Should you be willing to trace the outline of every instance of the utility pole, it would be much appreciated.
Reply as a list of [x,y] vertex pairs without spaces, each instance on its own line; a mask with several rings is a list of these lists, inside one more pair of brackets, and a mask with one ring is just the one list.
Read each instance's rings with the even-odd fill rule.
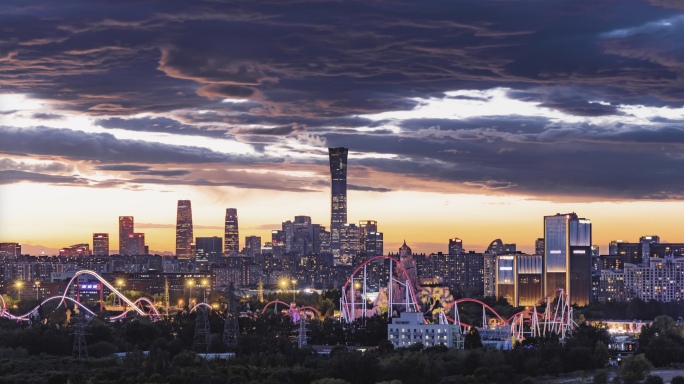
[[263,303],[264,302],[263,291],[263,283],[261,277],[259,278],[258,287],[258,301],[259,303]]
[[232,351],[236,351],[238,344],[239,327],[237,305],[235,299],[233,282],[231,282],[228,289],[228,303],[226,311],[223,338],[224,346],[225,344],[227,350]]
[[164,303],[166,310],[166,314],[168,318],[170,304],[169,287],[168,279],[169,278],[165,277],[164,294]]
[[307,332],[306,328],[305,319],[306,315],[304,311],[300,311],[299,315],[299,327],[297,339],[299,348],[301,348],[307,345]]
[[88,334],[85,331],[85,327],[86,319],[84,315],[79,315],[74,318],[75,331],[74,332],[74,342],[72,352],[73,357],[80,359],[88,358],[88,354],[85,336]]
[[196,322],[196,326],[193,345],[193,349],[197,352],[203,353],[207,353],[210,341],[211,334],[210,331],[208,315],[208,310],[202,306],[198,306],[196,310],[197,314]]

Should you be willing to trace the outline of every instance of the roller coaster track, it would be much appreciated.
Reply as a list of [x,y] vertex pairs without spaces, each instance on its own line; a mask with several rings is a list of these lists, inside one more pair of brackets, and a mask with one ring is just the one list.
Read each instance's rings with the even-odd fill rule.
[[[0,294],[0,299],[2,302],[2,306],[0,309],[0,317],[4,317],[18,321],[29,321],[32,314],[36,312],[41,306],[53,300],[60,299],[58,306],[62,305],[66,300],[70,301],[93,316],[98,315],[76,300],[68,296],[68,293],[78,276],[86,274],[94,277],[128,305],[130,309],[128,309],[120,315],[110,318],[110,321],[116,321],[125,317],[128,312],[135,311],[138,315],[145,316],[150,316],[153,320],[157,320],[161,318],[161,314],[156,309],[152,301],[147,298],[143,297],[133,301],[130,300],[105,279],[94,271],[86,270],[80,270],[75,273],[74,277],[70,280],[61,296],[55,296],[45,299],[36,307],[25,314],[19,316],[11,314],[7,308],[7,305],[3,297]],[[147,304],[150,308],[150,312],[146,313],[138,305],[143,303]]]

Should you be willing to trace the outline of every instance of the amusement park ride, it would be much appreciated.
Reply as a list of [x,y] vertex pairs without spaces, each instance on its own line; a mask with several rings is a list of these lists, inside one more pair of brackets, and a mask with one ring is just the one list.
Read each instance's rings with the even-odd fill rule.
[[[401,312],[423,313],[421,304],[417,297],[410,275],[400,261],[390,256],[371,257],[355,269],[342,288],[340,303],[340,320],[346,323],[380,314],[393,318]],[[531,306],[507,319],[502,318],[494,309],[479,300],[467,298],[452,301],[441,308],[435,322],[442,324],[459,324],[463,335],[467,332],[471,325],[461,323],[458,308],[460,303],[473,303],[481,305],[483,309],[482,327],[478,328],[481,335],[488,332],[499,335],[503,338],[520,341],[529,337],[538,337],[553,334],[564,340],[574,328],[573,312],[568,295],[561,289],[557,289],[553,294],[538,301],[536,305]],[[134,311],[136,315],[149,317],[154,321],[162,319],[162,315],[155,307],[151,300],[143,297],[132,301],[122,294],[117,288],[95,272],[86,270],[77,272],[67,285],[63,294],[45,299],[35,308],[23,315],[15,315],[9,312],[6,303],[0,294],[0,317],[18,321],[30,321],[37,313],[39,308],[49,302],[58,301],[58,306],[68,301],[73,303],[90,316],[98,315],[69,295],[71,286],[78,281],[78,276],[86,274],[92,276],[105,286],[127,305],[126,310],[118,316],[109,317],[110,321],[116,321],[125,317],[129,313]],[[294,302],[288,303],[279,300],[275,300],[266,304],[261,313],[272,307],[277,313],[279,303],[295,323],[322,317],[315,308],[307,306],[298,307]],[[371,292],[368,283],[368,266],[378,262],[389,262],[389,280],[386,285],[380,283],[378,292]],[[209,304],[202,302],[191,308],[191,313],[202,307],[212,310]],[[487,319],[486,310],[495,316],[492,324]],[[369,297],[377,296],[371,304]],[[432,318],[432,311],[428,309],[427,314]],[[431,320],[425,319],[425,324]]]
[[[396,317],[398,312],[418,312],[422,310],[408,272],[400,261],[390,256],[377,256],[369,259],[356,268],[343,287],[340,302],[342,320],[348,322],[384,313],[390,318]],[[573,310],[569,297],[562,289],[557,289],[553,294],[541,299],[533,305],[505,320],[492,308],[480,300],[469,298],[465,298],[453,301],[442,307],[436,321],[442,324],[459,324],[464,335],[471,326],[460,321],[458,305],[462,303],[473,303],[481,305],[483,309],[482,327],[477,327],[481,335],[494,335],[503,339],[521,341],[529,337],[541,337],[555,333],[562,341],[574,329]],[[389,260],[389,279],[386,288],[381,288],[372,308],[368,310],[368,266],[379,260]],[[494,315],[495,320],[493,324],[487,321],[486,310]],[[426,315],[432,315],[428,308]],[[424,322],[429,323],[427,317]]]

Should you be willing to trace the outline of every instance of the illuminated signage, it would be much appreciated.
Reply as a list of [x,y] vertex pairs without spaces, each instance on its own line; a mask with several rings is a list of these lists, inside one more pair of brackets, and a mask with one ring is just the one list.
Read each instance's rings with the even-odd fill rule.
[[514,256],[499,256],[499,259],[502,260],[513,260],[514,258]]
[[573,250],[573,254],[584,254],[586,253],[585,250]]
[[514,269],[511,267],[500,267],[499,270],[504,271],[511,271]]
[[552,250],[548,252],[551,254],[561,254],[561,251],[559,250]]
[[80,284],[80,290],[99,290],[99,284]]

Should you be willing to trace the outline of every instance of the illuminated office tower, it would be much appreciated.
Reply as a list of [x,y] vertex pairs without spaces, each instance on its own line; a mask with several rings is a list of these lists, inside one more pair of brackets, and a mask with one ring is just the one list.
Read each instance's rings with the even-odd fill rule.
[[513,306],[534,306],[542,297],[542,254],[534,255],[516,255],[516,300]]
[[556,289],[563,289],[570,297],[571,303],[581,305],[588,305],[591,295],[591,261],[592,229],[590,220],[580,218],[575,213],[559,214],[544,217],[545,248],[543,264],[544,296],[552,295]]
[[329,156],[331,179],[331,224],[330,229],[331,237],[330,246],[334,262],[337,265],[341,263],[341,245],[340,232],[342,228],[347,222],[347,165],[348,149],[340,147],[338,148],[329,148]]
[[224,251],[225,256],[233,255],[237,255],[239,251],[239,241],[238,222],[238,218],[237,209],[233,208],[226,208],[225,224],[225,228]]
[[119,248],[118,253],[121,255],[131,255],[130,251],[128,247],[129,241],[129,237],[134,231],[134,216],[119,216]]
[[463,244],[461,239],[457,238],[456,238],[449,239],[448,253],[454,255],[463,253]]
[[310,254],[313,252],[313,227],[311,217],[307,216],[295,216],[293,226],[293,239],[291,251],[296,253],[302,256]]
[[353,258],[359,253],[359,228],[354,224],[345,223],[340,230],[340,254],[341,256],[338,265],[352,265]]
[[192,251],[193,233],[193,228],[191,204],[191,200],[178,200],[177,211],[176,238],[176,256],[187,258],[191,258],[194,256]]
[[371,232],[377,232],[377,221],[373,220],[361,220],[359,223],[359,246],[360,252],[367,253],[366,246],[366,240]]
[[93,233],[93,256],[109,256],[109,233]]
[[145,233],[132,233],[128,235],[127,250],[128,248],[128,255],[143,255],[148,253],[145,243]]
[[502,297],[506,299],[510,305],[515,305],[517,295],[516,288],[516,270],[515,255],[496,255],[496,273],[495,277],[496,287],[496,297]]

